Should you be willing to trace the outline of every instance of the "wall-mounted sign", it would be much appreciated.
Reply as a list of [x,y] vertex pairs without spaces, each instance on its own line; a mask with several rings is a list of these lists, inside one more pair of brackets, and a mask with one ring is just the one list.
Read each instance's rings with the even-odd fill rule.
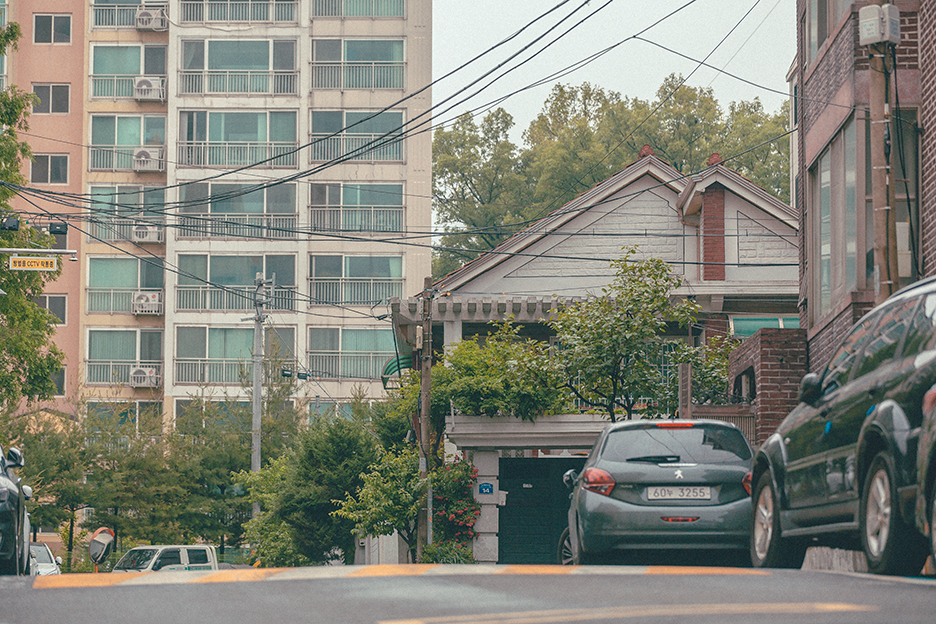
[[494,489],[493,484],[489,483],[480,483],[478,486],[479,490],[479,494],[494,494]]
[[10,256],[10,270],[16,270],[39,271],[55,271],[57,268],[57,259],[53,256],[44,257],[30,256]]

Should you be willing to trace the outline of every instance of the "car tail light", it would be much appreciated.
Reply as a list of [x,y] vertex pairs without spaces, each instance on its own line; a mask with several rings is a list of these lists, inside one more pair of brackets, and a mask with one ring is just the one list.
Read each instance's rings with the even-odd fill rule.
[[742,479],[742,485],[749,496],[752,494],[752,475],[753,477],[752,471],[748,471]]
[[699,517],[661,517],[661,519],[667,522],[693,522],[699,520]]
[[660,422],[655,424],[657,428],[670,429],[677,429],[690,428],[694,427],[694,423],[688,422]]
[[590,467],[585,470],[583,474],[583,488],[590,491],[607,496],[609,495],[615,486],[615,482],[610,474],[606,471],[598,468]]

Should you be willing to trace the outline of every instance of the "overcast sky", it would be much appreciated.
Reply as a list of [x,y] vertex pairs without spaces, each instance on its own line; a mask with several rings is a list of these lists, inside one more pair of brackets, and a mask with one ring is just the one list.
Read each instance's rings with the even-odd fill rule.
[[[510,97],[499,104],[515,118],[514,141],[538,113],[552,86],[558,82],[575,85],[588,82],[623,95],[652,101],[664,78],[672,73],[692,74],[687,84],[697,87],[710,87],[721,104],[758,97],[770,113],[777,110],[786,96],[771,91],[787,92],[786,75],[794,59],[796,43],[795,0],[614,0],[598,11],[608,0],[592,0],[576,12],[585,0],[571,0],[507,44],[500,47],[434,87],[432,100],[436,105],[504,61],[574,11],[574,15],[544,39],[501,69],[506,69],[534,55],[534,59],[483,90],[481,94],[445,113],[436,109],[436,122],[484,105],[518,89],[537,82],[608,47],[623,42],[605,55],[572,73]],[[433,4],[433,76],[438,79],[521,29],[526,24],[559,4],[560,0],[435,0]],[[673,50],[667,51],[645,41],[627,40],[684,5],[688,5],[639,36]],[[544,44],[594,12],[590,17],[545,51],[539,51]],[[695,69],[708,56],[707,63],[760,86],[754,86],[708,68]],[[486,85],[499,71],[473,88]]]

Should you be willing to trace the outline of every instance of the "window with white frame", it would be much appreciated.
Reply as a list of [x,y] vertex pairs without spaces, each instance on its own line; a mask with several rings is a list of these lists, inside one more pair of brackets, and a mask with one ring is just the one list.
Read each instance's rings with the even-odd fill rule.
[[382,232],[403,230],[404,213],[403,184],[370,184],[312,183],[310,189],[311,229],[316,230]]
[[234,166],[253,165],[260,168],[272,168],[295,167],[298,161],[296,157],[297,141],[297,110],[245,111],[224,111],[186,110],[180,112],[179,145],[178,163],[183,166]]
[[145,150],[147,154],[162,151],[166,143],[166,115],[91,115],[91,141],[89,171],[127,171],[139,169],[140,150]]
[[67,154],[34,154],[30,174],[30,181],[35,184],[68,184],[68,162],[69,158]]
[[165,96],[166,52],[166,45],[129,45],[96,45],[92,47],[91,76],[92,87],[91,98],[118,99],[162,100]]
[[39,307],[48,310],[55,318],[58,325],[66,325],[67,295],[44,294],[32,299]]
[[732,316],[730,319],[730,326],[732,335],[737,338],[743,338],[753,335],[758,330],[764,328],[770,328],[787,329],[799,327],[799,317],[794,315],[786,316]]
[[33,106],[32,110],[33,114],[65,114],[69,113],[70,105],[69,99],[70,95],[70,84],[32,84],[33,92],[39,99],[39,102]]
[[313,41],[312,89],[403,89],[405,85],[404,70],[404,40],[382,39],[373,40],[351,39],[317,39]]
[[311,113],[312,142],[311,149],[311,161],[328,161],[338,159],[354,160],[397,161],[403,160],[403,140],[402,136],[403,114],[398,111],[370,111],[316,110]]
[[309,327],[308,364],[310,374],[319,377],[333,379],[378,379],[387,360],[396,357],[396,352],[392,329],[343,327],[339,328]]
[[93,257],[89,259],[88,271],[87,310],[88,314],[99,313],[124,313],[129,314],[134,312],[134,302],[143,294],[154,294],[160,301],[164,286],[164,262],[162,258],[155,258],[150,256],[138,258],[121,256],[123,257]]
[[295,255],[221,255],[181,254],[178,258],[179,275],[177,294],[177,308],[183,311],[220,310],[253,310],[255,306],[256,292],[255,280],[258,273],[275,282],[274,286],[266,288],[266,296],[269,308],[279,310],[295,310]]
[[[88,330],[87,384],[129,384],[140,387],[154,387],[160,383],[162,362],[162,345],[163,331],[158,329],[103,328]],[[146,371],[147,378],[142,380],[133,379],[132,376],[139,376],[141,370]]]
[[33,42],[37,44],[66,44],[71,42],[71,15],[67,14],[33,14],[34,19]]
[[233,183],[194,183],[180,187],[180,211],[178,238],[233,237],[264,238],[295,238],[297,222],[296,184],[288,183],[257,189],[255,184]]
[[181,326],[176,329],[176,346],[175,381],[179,384],[239,384],[241,370],[250,365],[253,347],[253,329],[197,326]]
[[312,255],[310,259],[310,297],[313,304],[373,305],[387,300],[392,297],[402,297],[403,275],[402,256],[364,256]]
[[182,94],[253,94],[298,95],[298,73],[296,65],[296,40],[270,40],[222,39],[217,40],[186,40],[182,42],[182,68],[180,72],[180,90]]

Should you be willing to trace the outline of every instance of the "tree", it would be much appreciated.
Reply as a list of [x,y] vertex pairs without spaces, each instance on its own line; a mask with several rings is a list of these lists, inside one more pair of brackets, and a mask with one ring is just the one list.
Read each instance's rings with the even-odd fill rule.
[[[56,389],[51,377],[60,369],[63,355],[52,341],[57,321],[53,315],[35,303],[34,299],[42,294],[45,284],[57,278],[62,269],[53,272],[9,270],[9,263],[4,260],[0,265],[0,287],[6,294],[0,296],[0,410],[6,410],[26,401],[49,398]],[[30,146],[19,140],[17,132],[28,130],[27,118],[30,108],[37,100],[33,94],[12,86],[0,92],[0,181],[11,184],[25,184],[26,180],[20,173],[22,161],[31,158]],[[54,239],[29,225],[21,218],[18,231],[0,230],[0,248],[35,248],[39,250],[50,248]],[[21,33],[18,23],[11,23],[0,29],[0,53],[15,47]],[[0,190],[0,218],[17,217],[8,203],[14,192],[5,185]]]
[[503,226],[529,219],[531,214],[524,200],[526,184],[516,146],[508,139],[508,132],[514,124],[512,117],[499,107],[488,113],[479,126],[468,113],[459,118],[450,129],[440,128],[435,131],[433,139],[433,206],[437,220],[447,234],[442,237],[433,261],[433,275],[442,276],[475,257],[477,253],[495,246],[514,231]]
[[777,140],[773,140],[789,131],[789,102],[785,101],[778,112],[771,114],[765,112],[759,98],[749,102],[732,102],[729,106],[724,138],[719,147],[724,157],[739,155],[725,164],[785,202],[790,203],[789,167],[790,157],[790,144],[787,137]]
[[665,361],[679,361],[681,354],[672,347],[680,343],[664,340],[664,333],[671,322],[683,327],[691,322],[699,306],[687,300],[674,301],[671,294],[681,283],[679,276],[673,274],[665,262],[657,258],[634,259],[636,247],[625,248],[622,258],[611,262],[617,274],[601,296],[572,302],[561,309],[550,325],[556,332],[560,347],[557,351],[557,358],[564,371],[566,387],[583,403],[606,411],[611,421],[615,422],[618,409],[623,409],[630,420],[640,399],[652,399],[665,395],[668,381],[660,370]]

